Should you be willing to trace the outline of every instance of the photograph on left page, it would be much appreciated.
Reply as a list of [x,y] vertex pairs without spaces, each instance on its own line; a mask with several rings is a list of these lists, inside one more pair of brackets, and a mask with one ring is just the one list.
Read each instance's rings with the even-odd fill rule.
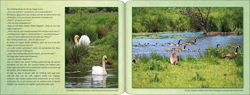
[[65,7],[65,88],[118,88],[118,7]]

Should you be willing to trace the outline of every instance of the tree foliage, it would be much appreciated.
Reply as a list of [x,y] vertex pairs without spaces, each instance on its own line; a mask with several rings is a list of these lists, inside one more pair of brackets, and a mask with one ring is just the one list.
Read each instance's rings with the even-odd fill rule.
[[154,32],[175,31],[191,31],[189,32],[196,31],[208,31],[229,32],[234,31],[240,34],[242,34],[243,22],[243,8],[231,7],[233,8],[213,8],[215,7],[207,8],[206,7],[200,8],[171,8],[173,7],[165,8],[161,8],[157,7],[159,8],[133,8],[132,13],[132,15],[133,33],[142,32]]
[[118,10],[118,8],[116,7],[80,7],[82,8],[76,7],[66,7],[65,9],[65,13],[69,13],[72,14],[77,13],[81,11],[87,13],[91,13],[102,12],[100,11],[105,12],[117,12]]
[[194,24],[194,26],[199,26],[197,27],[201,26],[205,28],[206,32],[210,32],[209,31],[207,27],[207,23],[209,16],[210,8],[201,8],[195,7],[197,8],[182,8],[184,9],[180,11],[181,14],[186,15],[190,18],[191,22],[190,24]]

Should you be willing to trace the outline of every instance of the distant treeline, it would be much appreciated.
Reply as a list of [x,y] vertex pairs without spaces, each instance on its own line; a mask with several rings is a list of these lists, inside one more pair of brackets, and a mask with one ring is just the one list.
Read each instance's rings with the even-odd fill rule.
[[133,33],[142,32],[154,32],[175,31],[206,31],[205,27],[207,28],[208,32],[214,31],[219,32],[229,32],[234,31],[238,34],[242,34],[243,22],[243,8],[215,8],[211,7],[213,8],[133,8],[132,14],[133,24]]
[[65,13],[69,13],[73,14],[74,13],[78,13],[80,11],[87,13],[103,12],[117,12],[118,10],[118,8],[116,7],[86,7],[82,8],[74,7],[66,7],[65,9]]

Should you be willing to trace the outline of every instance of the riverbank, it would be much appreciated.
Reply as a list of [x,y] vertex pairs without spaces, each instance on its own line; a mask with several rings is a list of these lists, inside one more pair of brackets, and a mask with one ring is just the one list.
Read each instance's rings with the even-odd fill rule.
[[191,33],[189,32],[158,32],[156,33],[133,33],[132,35],[133,39],[157,39],[172,38],[196,38],[194,37],[198,38],[196,37],[202,37],[203,35],[192,36],[183,34],[184,35],[163,35],[166,34],[170,33],[168,34],[173,33]]
[[[113,66],[117,68],[118,62],[118,13],[116,12],[108,12],[98,11],[91,13],[86,12],[86,10],[91,10],[91,8],[74,8],[69,10],[79,10],[74,13],[66,14],[65,17],[65,63],[66,68],[65,69],[69,71],[73,71],[79,69],[83,67],[90,67],[100,65],[101,62],[102,64],[102,58],[105,54],[106,55],[108,59],[109,65]],[[80,46],[76,47],[75,45],[74,38],[75,35],[79,35],[81,38],[81,35],[87,35],[91,41],[90,46],[92,46],[95,48],[89,48],[84,46]],[[118,9],[116,8],[103,8],[106,9]],[[96,9],[98,8],[93,8]]]
[[213,32],[204,32],[203,34],[207,36],[211,36],[220,35],[235,35],[235,32],[215,32],[211,31]]

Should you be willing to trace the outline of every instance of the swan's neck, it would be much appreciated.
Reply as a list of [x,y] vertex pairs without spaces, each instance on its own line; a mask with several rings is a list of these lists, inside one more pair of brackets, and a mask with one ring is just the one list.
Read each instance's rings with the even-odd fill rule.
[[75,43],[77,44],[78,42],[77,38],[74,38]]
[[106,71],[104,59],[102,61],[103,72],[102,75],[106,75],[108,73]]

